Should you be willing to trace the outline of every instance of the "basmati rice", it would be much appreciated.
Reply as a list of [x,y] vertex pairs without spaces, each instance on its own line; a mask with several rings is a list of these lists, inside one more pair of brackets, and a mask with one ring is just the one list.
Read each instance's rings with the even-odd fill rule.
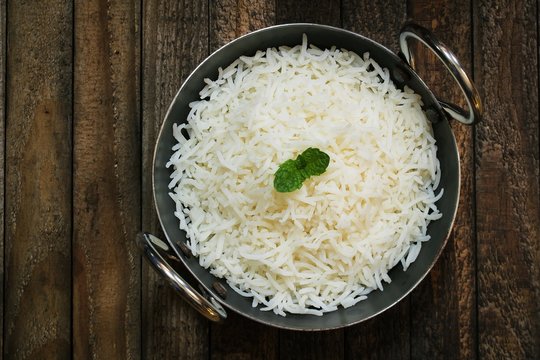
[[[434,190],[439,183],[440,171],[432,129],[422,110],[420,97],[407,87],[400,91],[392,82],[388,70],[381,67],[366,53],[361,57],[352,52],[334,48],[322,50],[309,45],[305,36],[301,45],[260,51],[251,57],[242,56],[225,69],[220,69],[216,80],[206,79],[198,101],[192,102],[187,122],[174,125],[173,133],[178,143],[168,165],[174,168],[169,186],[181,229],[187,233],[189,247],[202,266],[216,276],[224,278],[239,295],[252,297],[252,305],[284,316],[289,313],[322,315],[339,307],[349,307],[365,299],[370,292],[390,282],[388,271],[401,262],[404,270],[417,259],[423,242],[430,240],[426,233],[428,223],[441,217],[435,203],[442,195],[442,189],[436,196]],[[324,174],[308,179],[298,191],[284,194],[273,189],[274,173],[285,160],[294,158],[309,146],[318,148],[330,155],[330,165]]]

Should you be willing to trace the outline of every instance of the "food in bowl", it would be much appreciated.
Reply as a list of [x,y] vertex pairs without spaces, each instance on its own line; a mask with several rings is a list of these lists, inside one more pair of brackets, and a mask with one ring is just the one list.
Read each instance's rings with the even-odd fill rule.
[[[365,299],[370,292],[391,281],[388,272],[400,262],[404,270],[416,260],[423,242],[428,241],[427,228],[429,222],[442,217],[435,203],[443,194],[442,188],[436,193],[440,178],[440,166],[436,154],[437,149],[431,126],[424,113],[420,96],[407,87],[400,89],[394,85],[387,70],[381,67],[366,53],[361,56],[343,49],[309,47],[305,35],[301,44],[293,47],[272,48],[239,58],[220,72],[215,80],[206,79],[198,101],[191,103],[187,121],[181,118],[172,131],[177,142],[167,166],[174,168],[169,185],[180,227],[187,235],[190,250],[213,275],[224,278],[235,292],[252,299],[252,306],[284,316],[288,313],[319,315],[343,307],[349,307]],[[321,173],[304,179],[298,188],[289,192],[278,192],[274,187],[275,173],[287,160],[296,159],[307,149],[317,149],[329,156],[328,167]]]

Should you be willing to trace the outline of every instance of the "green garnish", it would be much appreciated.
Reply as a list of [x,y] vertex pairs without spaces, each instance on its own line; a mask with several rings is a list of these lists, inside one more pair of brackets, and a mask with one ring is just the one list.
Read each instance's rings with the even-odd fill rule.
[[329,164],[330,159],[328,155],[316,148],[308,148],[294,160],[290,159],[281,164],[275,174],[274,183],[274,188],[279,192],[291,192],[300,188],[305,180],[312,176],[320,175],[325,172]]

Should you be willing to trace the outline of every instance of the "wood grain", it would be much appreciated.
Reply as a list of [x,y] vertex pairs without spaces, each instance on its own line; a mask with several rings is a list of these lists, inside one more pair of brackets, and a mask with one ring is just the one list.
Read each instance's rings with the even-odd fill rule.
[[[227,321],[223,324],[212,324],[210,336],[211,359],[276,359],[279,353],[278,333],[276,329],[254,322],[229,311]],[[260,0],[238,1],[220,0],[211,2],[210,13],[210,50],[212,51],[245,33],[275,24],[275,5],[271,2]]]
[[406,298],[392,308],[370,320],[347,329],[345,332],[345,359],[410,359],[410,338],[412,335],[410,329],[409,300]]
[[276,16],[274,2],[262,0],[216,0],[211,2],[210,10],[210,47],[213,52],[220,47],[240,36],[249,32],[268,26],[274,25]]
[[341,26],[341,2],[337,0],[309,1],[311,0],[276,0],[276,19],[277,23],[282,23],[303,22],[323,24],[335,26]]
[[279,351],[281,360],[289,359],[294,360],[300,359],[310,360],[343,359],[345,350],[344,343],[344,334],[343,330],[336,330],[320,332],[302,332],[281,330],[280,334]]
[[495,6],[490,1],[477,1],[473,10],[475,27],[474,38],[475,49],[474,56],[475,75],[483,96],[485,107],[485,121],[477,126],[476,143],[476,193],[477,213],[479,358],[540,359],[540,293],[540,238],[539,159],[538,64],[537,1],[501,1]]
[[4,319],[4,231],[4,218],[5,192],[5,141],[6,137],[5,130],[6,115],[5,108],[5,84],[6,44],[6,0],[0,0],[0,162],[0,223],[0,324],[3,324],[0,327],[0,357],[2,357],[3,351],[3,343],[4,333],[3,329]]
[[[455,135],[461,162],[461,178],[460,201],[457,215],[451,235],[441,257],[427,277],[411,295],[411,331],[416,335],[411,337],[411,358],[471,359],[476,357],[476,300],[474,210],[474,153],[473,128],[451,120],[451,124]],[[454,51],[467,73],[471,74],[472,62],[472,26],[470,18],[470,2],[466,0],[453,2],[416,0],[409,2],[408,17],[431,31]],[[443,99],[456,103],[464,107],[465,102],[461,91],[439,60],[422,45],[417,47],[417,67],[420,75],[436,95]]]
[[[143,169],[142,178],[143,184],[142,211],[143,229],[157,234],[161,234],[153,203],[151,181],[153,151],[158,132],[170,103],[186,77],[208,54],[208,1],[162,1],[144,1],[143,22],[143,106]],[[147,359],[173,359],[180,358],[193,359],[208,358],[209,351],[208,336],[209,323],[172,291],[162,278],[156,275],[145,262],[143,268],[142,317],[143,321],[142,336],[143,357]],[[186,278],[187,269],[179,272]]]
[[140,228],[140,156],[139,79],[140,63],[139,4],[134,2],[92,0],[76,2],[74,16],[74,119],[74,175],[73,208],[74,214],[73,255],[74,286],[73,303],[73,354],[74,358],[136,359],[140,357],[140,257],[134,242],[135,235]]
[[407,10],[405,2],[395,0],[391,2],[381,0],[373,1],[351,0],[343,0],[342,19],[343,17],[343,27],[376,41],[396,52],[399,50],[398,41],[400,29],[406,20]]
[[218,324],[213,324],[211,328],[211,360],[230,359],[242,360],[259,359],[277,359],[279,355],[278,331],[277,330],[245,318],[228,310],[228,317],[225,322]]
[[13,1],[8,4],[9,21],[7,31],[7,67],[10,73],[6,83],[7,99],[6,156],[5,251],[4,356],[14,359],[38,358],[43,359],[67,359],[71,357],[70,315],[71,316],[71,164],[72,51],[71,34],[72,7],[70,2],[56,1],[43,2],[31,1]]
[[[352,327],[345,330],[345,358],[350,359],[366,358],[371,359],[408,359],[410,355],[410,336],[409,325],[410,321],[409,308],[409,298],[406,298],[393,308],[371,320]],[[399,31],[406,17],[406,3],[396,1],[391,6],[385,1],[376,1],[366,2],[345,0],[343,4],[343,27],[377,41],[395,51],[398,49],[398,37]]]

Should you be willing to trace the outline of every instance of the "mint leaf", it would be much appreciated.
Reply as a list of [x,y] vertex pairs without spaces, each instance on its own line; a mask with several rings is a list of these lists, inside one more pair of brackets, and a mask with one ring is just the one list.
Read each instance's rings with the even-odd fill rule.
[[303,158],[303,162],[306,164],[304,168],[305,172],[308,176],[313,176],[320,175],[325,172],[329,164],[330,159],[328,155],[316,148],[308,148],[298,157],[297,161]]
[[297,165],[295,160],[288,160],[281,164],[278,170],[276,171],[274,181],[274,188],[279,192],[291,192],[300,188],[305,178],[298,169]]
[[330,160],[329,156],[325,153],[315,148],[308,148],[294,160],[290,159],[281,164],[275,174],[274,181],[274,188],[279,192],[291,192],[300,188],[305,180],[312,176],[319,175],[325,172]]

